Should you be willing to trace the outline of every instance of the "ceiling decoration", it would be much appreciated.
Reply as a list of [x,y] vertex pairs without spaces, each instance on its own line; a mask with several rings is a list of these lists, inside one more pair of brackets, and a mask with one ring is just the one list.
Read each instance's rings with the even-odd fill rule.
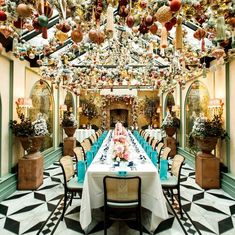
[[55,84],[71,91],[78,95],[81,89],[95,89],[112,88],[123,86],[133,88],[138,88],[144,86],[164,91],[172,88],[177,84],[183,87],[188,79],[193,79],[201,74],[205,75],[208,67],[207,62],[216,59],[218,64],[222,64],[226,60],[234,56],[234,48],[235,6],[232,0],[151,0],[38,0],[25,1],[21,0],[0,0],[0,41],[7,51],[12,50],[15,57],[21,60],[29,59],[31,66],[39,66],[39,72],[43,80],[48,80]]

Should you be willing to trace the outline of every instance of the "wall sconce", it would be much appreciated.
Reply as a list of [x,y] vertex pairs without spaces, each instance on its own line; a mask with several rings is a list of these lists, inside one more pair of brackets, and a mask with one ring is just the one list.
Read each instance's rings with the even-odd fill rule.
[[22,113],[27,119],[28,117],[28,110],[33,107],[32,104],[32,99],[30,98],[18,98],[16,102],[16,110],[18,117],[20,117]]
[[176,117],[179,117],[180,111],[180,106],[178,105],[174,105],[172,108],[172,112],[175,112]]
[[216,98],[211,99],[209,101],[208,108],[210,112],[212,117],[215,115],[217,115],[221,116],[223,112],[223,107],[224,103],[223,103],[222,99]]

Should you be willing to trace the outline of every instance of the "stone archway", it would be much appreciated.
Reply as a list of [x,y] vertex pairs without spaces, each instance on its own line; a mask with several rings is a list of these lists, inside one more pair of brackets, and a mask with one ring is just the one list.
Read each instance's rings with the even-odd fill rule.
[[[125,125],[128,127],[132,125],[132,105],[128,104],[128,105],[124,102],[120,101],[118,102],[113,102],[107,107],[106,108],[107,117],[106,128],[108,129],[113,127],[111,125],[114,123],[112,122],[119,121],[125,121]],[[123,113],[127,113],[127,117],[126,120],[119,120],[123,118],[124,118],[126,114]],[[111,116],[111,114],[115,114],[116,111],[116,118]]]

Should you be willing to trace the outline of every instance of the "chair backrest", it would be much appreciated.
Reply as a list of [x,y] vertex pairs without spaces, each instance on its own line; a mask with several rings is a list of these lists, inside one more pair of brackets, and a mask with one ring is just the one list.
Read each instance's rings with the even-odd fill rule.
[[84,153],[82,147],[76,147],[73,149],[76,159],[76,161],[85,160]]
[[103,180],[104,189],[105,203],[110,202],[124,203],[133,202],[138,202],[138,205],[142,204],[141,203],[141,198],[140,194],[141,190],[141,178],[137,176],[133,177],[121,177],[105,176]]
[[175,176],[178,177],[178,181],[179,183],[181,169],[183,164],[185,160],[185,157],[181,156],[183,155],[176,154],[178,155],[175,155],[172,161],[171,169],[171,173]]
[[64,181],[65,185],[67,185],[66,182],[70,180],[70,178],[74,176],[75,173],[73,163],[72,157],[68,155],[64,156],[59,160],[61,161],[59,161],[62,168],[62,170],[64,177]]
[[166,146],[163,150],[162,159],[168,159],[168,156],[171,150],[171,148],[167,147]]
[[95,139],[93,135],[92,134],[89,138],[91,142],[92,146],[94,144],[96,140]]
[[158,142],[159,141],[155,138],[153,138],[151,145],[153,149],[155,149]]
[[163,148],[164,144],[165,143],[159,142],[157,146],[157,151],[159,156],[160,156],[162,148]]
[[155,137],[149,137],[148,142],[150,145],[151,145],[154,138]]
[[85,152],[86,154],[86,152],[91,150],[91,145],[89,140],[88,139],[84,139],[82,143],[81,144],[81,145],[83,148]]
[[144,135],[144,138],[147,142],[147,140],[149,136],[150,135],[146,132]]

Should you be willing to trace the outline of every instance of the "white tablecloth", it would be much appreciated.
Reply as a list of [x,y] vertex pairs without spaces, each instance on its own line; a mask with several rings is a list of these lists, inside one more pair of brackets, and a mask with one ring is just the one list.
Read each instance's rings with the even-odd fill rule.
[[95,133],[95,130],[93,129],[77,129],[75,133],[75,135],[76,139],[80,142],[82,142],[84,139],[89,137]]
[[[112,168],[113,163],[110,157],[112,153],[113,149],[113,141],[108,143],[108,139],[111,132],[109,132],[101,147],[92,163],[87,170],[85,178],[81,203],[80,218],[80,224],[85,231],[92,220],[92,209],[102,207],[104,204],[103,179],[105,175],[118,175],[119,167]],[[137,153],[135,149],[131,143],[129,148],[130,152],[130,159],[136,164],[136,169],[132,170],[128,167],[125,169],[128,176],[135,176],[137,175],[141,177],[142,184],[141,193],[142,206],[152,212],[151,219],[150,230],[154,231],[161,221],[168,218],[168,214],[165,199],[162,190],[159,176],[156,168],[146,154],[140,145],[138,144],[139,149],[141,153]],[[100,160],[103,150],[107,146],[109,146],[109,149],[107,153],[107,159],[103,164]],[[147,160],[143,162],[143,161],[139,159],[139,154],[145,155]]]
[[161,129],[147,129],[144,131],[150,135],[150,137],[153,137],[156,138],[159,142],[162,138],[162,133]]

